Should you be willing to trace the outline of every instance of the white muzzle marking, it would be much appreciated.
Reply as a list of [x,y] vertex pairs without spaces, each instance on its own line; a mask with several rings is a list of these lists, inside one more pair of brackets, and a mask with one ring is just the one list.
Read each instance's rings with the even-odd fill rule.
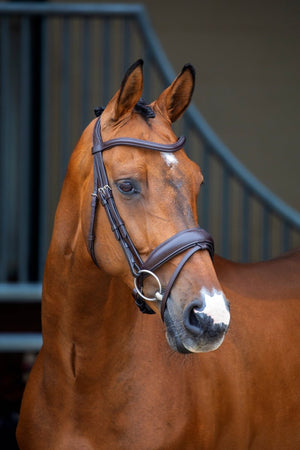
[[228,304],[224,295],[223,292],[215,290],[209,291],[205,288],[202,288],[200,292],[201,298],[203,301],[204,306],[203,309],[194,308],[194,313],[199,314],[203,313],[212,318],[214,324],[218,324],[223,323],[228,326],[230,321],[230,314]]

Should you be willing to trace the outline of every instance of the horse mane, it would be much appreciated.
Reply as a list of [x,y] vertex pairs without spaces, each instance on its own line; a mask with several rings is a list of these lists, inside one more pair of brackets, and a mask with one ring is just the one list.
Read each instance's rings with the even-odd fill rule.
[[[155,114],[152,108],[148,105],[147,104],[143,98],[141,97],[134,107],[134,111],[139,114],[146,120],[150,118],[155,118]],[[105,107],[98,107],[93,110],[97,118],[98,117],[102,114],[103,110],[104,112]]]
[[150,106],[146,104],[145,100],[141,97],[134,107],[135,112],[139,113],[144,119],[154,118],[155,116],[155,114],[153,110]]

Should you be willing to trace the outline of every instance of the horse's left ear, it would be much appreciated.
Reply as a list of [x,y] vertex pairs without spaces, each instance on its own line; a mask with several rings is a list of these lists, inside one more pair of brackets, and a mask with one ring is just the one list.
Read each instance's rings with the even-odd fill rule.
[[181,72],[176,78],[170,86],[161,93],[156,102],[157,105],[160,109],[163,115],[167,117],[171,122],[174,122],[181,116],[188,106],[191,100],[194,88],[195,82],[195,72],[194,67],[190,64],[186,64],[183,68]]

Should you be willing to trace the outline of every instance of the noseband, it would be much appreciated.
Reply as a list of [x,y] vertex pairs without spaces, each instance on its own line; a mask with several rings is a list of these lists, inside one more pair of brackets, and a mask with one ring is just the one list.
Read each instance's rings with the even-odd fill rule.
[[[194,228],[186,229],[174,235],[156,247],[150,254],[145,262],[143,262],[128,233],[116,206],[108,179],[103,159],[103,151],[119,145],[128,146],[163,152],[175,152],[182,148],[185,142],[185,137],[181,136],[175,143],[166,145],[132,138],[117,138],[103,142],[101,135],[101,123],[99,117],[94,127],[92,152],[94,161],[94,190],[92,194],[90,230],[89,228],[88,245],[89,251],[94,262],[98,267],[94,246],[95,237],[94,230],[96,210],[99,200],[104,207],[113,232],[124,252],[134,279],[135,288],[133,294],[136,304],[143,313],[151,314],[155,313],[144,301],[161,301],[161,316],[163,321],[168,297],[173,285],[184,265],[197,250],[208,250],[212,259],[214,254],[214,243],[211,235],[201,228]],[[160,281],[155,272],[160,267],[171,259],[186,251],[187,251],[175,270],[166,288],[162,288]],[[143,293],[143,282],[145,278],[150,276],[154,277],[158,285],[158,290],[153,298],[146,297]]]

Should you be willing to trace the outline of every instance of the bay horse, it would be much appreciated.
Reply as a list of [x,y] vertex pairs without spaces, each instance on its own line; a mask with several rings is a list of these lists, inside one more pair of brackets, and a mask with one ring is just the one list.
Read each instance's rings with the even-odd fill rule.
[[213,241],[209,233],[199,228],[195,202],[203,179],[199,168],[183,151],[184,138],[175,136],[170,125],[181,116],[190,103],[195,83],[195,71],[188,63],[169,87],[149,106],[141,99],[143,86],[143,64],[140,59],[127,71],[120,88],[103,111],[84,131],[71,157],[55,218],[54,229],[45,268],[42,301],[42,321],[43,345],[31,372],[23,397],[17,433],[20,450],[107,449],[146,450],[251,449],[300,449],[299,361],[300,251],[295,251],[275,260],[254,264],[239,264],[214,256]]

